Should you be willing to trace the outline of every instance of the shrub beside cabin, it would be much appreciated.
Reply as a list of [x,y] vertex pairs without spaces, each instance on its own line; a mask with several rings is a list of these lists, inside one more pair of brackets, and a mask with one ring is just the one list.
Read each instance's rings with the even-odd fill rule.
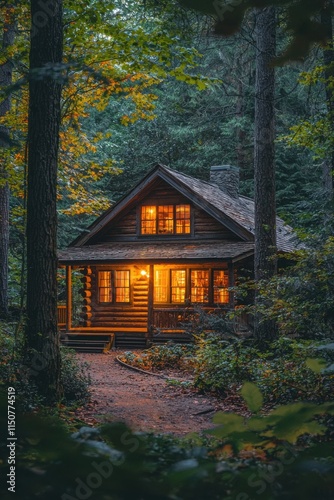
[[[59,265],[66,268],[66,305],[60,305],[58,311],[59,325],[65,331],[68,338],[72,335],[87,334],[94,336],[111,333],[115,334],[116,346],[145,345],[157,335],[178,340],[184,338],[184,323],[196,304],[209,311],[220,311],[236,307],[233,293],[229,290],[243,269],[252,269],[254,249],[254,201],[238,194],[239,170],[234,166],[216,166],[211,168],[209,182],[199,180],[158,164],[124,197],[102,215],[65,250],[59,252]],[[294,246],[292,229],[277,217],[277,248],[282,252],[292,251]],[[79,280],[81,303],[74,296],[75,285]],[[80,321],[74,318],[74,302],[76,310],[80,309]]]

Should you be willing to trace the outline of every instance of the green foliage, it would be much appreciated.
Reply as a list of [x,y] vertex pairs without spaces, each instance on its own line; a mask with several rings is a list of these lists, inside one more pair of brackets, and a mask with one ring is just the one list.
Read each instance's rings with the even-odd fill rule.
[[178,369],[184,371],[192,371],[194,364],[194,359],[193,355],[195,350],[194,346],[190,344],[185,345],[169,343],[167,345],[155,346],[139,353],[128,351],[124,353],[120,357],[121,361],[136,367],[146,370],[161,370],[171,368]]
[[[333,373],[319,370],[320,362],[314,360],[320,357],[314,345],[305,341],[282,338],[269,346],[267,352],[261,352],[246,342],[229,343],[213,337],[201,340],[198,346],[197,359],[195,374],[195,386],[202,390],[214,391],[220,394],[229,394],[238,390],[244,382],[254,382],[261,391],[261,396],[246,384],[243,390],[249,409],[256,411],[260,409],[262,395],[266,404],[274,404],[286,402],[305,400],[319,402],[330,399],[334,389],[334,378]],[[329,362],[329,356],[325,361]]]
[[[107,175],[100,188],[110,199],[117,200],[147,172],[157,162],[161,163],[204,180],[209,180],[209,169],[211,165],[218,165],[223,162],[240,166],[240,192],[244,195],[253,196],[253,134],[254,100],[253,96],[254,74],[254,48],[248,41],[252,36],[253,20],[251,16],[243,27],[243,33],[227,39],[202,36],[183,40],[185,46],[190,43],[202,55],[197,71],[215,83],[200,91],[193,85],[167,78],[157,85],[154,92],[158,98],[155,102],[154,119],[148,121],[141,119],[125,128],[120,125],[121,116],[130,113],[130,103],[113,95],[106,109],[100,113],[92,109],[88,117],[82,120],[83,129],[88,136],[109,131],[110,136],[100,141],[98,150],[101,163],[112,157],[114,167],[121,170],[120,175]],[[290,216],[296,216],[296,203],[309,199],[311,193],[320,183],[319,172],[315,169],[308,151],[288,147],[283,141],[277,144],[277,197],[279,213]],[[287,134],[289,127],[302,117],[308,118],[307,95],[306,89],[297,84],[301,66],[293,65],[277,71],[277,134]]]
[[321,10],[325,8],[332,12],[333,6],[324,0],[310,0],[306,2],[302,0],[236,0],[229,2],[208,2],[204,0],[177,0],[181,5],[187,8],[197,10],[204,14],[210,15],[215,18],[215,33],[225,36],[233,34],[240,29],[245,15],[249,9],[260,8],[266,8],[271,6],[279,8],[284,12],[284,20],[283,27],[289,35],[289,42],[283,54],[276,60],[276,64],[281,64],[291,60],[302,60],[308,53],[312,44],[321,42],[326,43],[327,31],[326,26],[322,25],[319,19]]
[[[306,433],[319,436],[325,431],[325,427],[317,424],[317,415],[334,411],[333,404],[317,405],[303,403],[281,407],[262,417],[254,415],[247,419],[235,414],[218,414],[215,418],[217,427],[209,431],[214,439],[205,439],[192,435],[182,440],[171,437],[132,432],[126,425],[118,423],[106,425],[99,429],[84,427],[71,435],[57,418],[42,418],[35,414],[22,414],[17,411],[16,430],[17,441],[15,462],[16,496],[22,500],[37,498],[44,500],[70,500],[81,498],[120,500],[144,499],[149,500],[201,500],[206,497],[215,500],[250,500],[254,498],[265,500],[277,498],[283,499],[330,500],[334,483],[334,463],[330,457],[333,443],[329,441],[304,449],[291,444]],[[8,472],[8,453],[7,440],[2,439],[0,450],[0,467],[4,478]],[[7,394],[2,391],[0,401],[0,428],[6,428]],[[231,446],[236,456],[223,459],[220,453],[228,442]],[[4,480],[1,484],[1,497],[7,499],[13,496]],[[320,491],[321,497],[314,495]]]
[[[319,436],[325,433],[326,427],[323,423],[319,423],[315,418],[320,415],[327,414],[334,415],[334,403],[331,402],[320,404],[301,402],[288,405],[280,406],[263,415],[256,415],[246,418],[236,414],[219,412],[214,416],[214,423],[219,424],[219,426],[209,431],[213,435],[224,439],[225,442],[230,442],[236,450],[241,450],[250,444],[255,447],[259,447],[263,449],[270,443],[275,443],[275,446],[284,441],[295,445],[299,438],[306,434],[314,436]],[[256,385],[251,383],[246,383],[241,387],[241,392],[250,410],[257,412],[261,409],[261,402],[262,398],[261,393]]]
[[73,350],[61,346],[61,377],[64,394],[64,402],[67,404],[76,403],[82,403],[87,401],[90,395],[89,388],[91,381],[88,369],[88,364],[80,361]]
[[[293,257],[296,264],[289,267],[285,272],[269,281],[260,284],[260,299],[258,305],[260,311],[264,318],[270,318],[276,320],[282,333],[287,334],[295,333],[304,338],[331,338],[334,333],[334,239],[332,235],[324,239],[317,237],[306,239],[307,249],[296,252]],[[332,222],[328,220],[328,230],[331,226]]]
[[[26,368],[24,365],[24,356],[23,335],[22,328],[15,323],[10,324],[4,322],[0,322],[0,384],[5,385],[11,384],[21,394],[18,403],[24,409],[37,407],[45,403],[37,394],[37,390],[33,383],[33,378],[28,382],[26,378]],[[88,365],[80,361],[73,350],[61,346],[61,378],[64,391],[63,396],[63,403],[69,405],[82,403],[86,402],[89,396],[90,377],[88,371]]]
[[208,312],[200,305],[195,305],[192,311],[187,313],[187,320],[184,324],[185,329],[188,333],[196,338],[204,336],[209,333],[214,334],[222,339],[236,339],[237,337],[235,333],[235,323],[233,317],[233,312],[230,311],[223,308],[217,307],[215,309]]
[[242,395],[246,403],[249,410],[256,413],[257,412],[262,408],[263,402],[263,397],[260,390],[259,390],[255,384],[249,382],[245,382],[242,387],[241,391],[241,395]]
[[15,325],[0,321],[0,382],[5,383],[9,383],[12,379],[15,373],[15,364],[14,362],[16,355],[15,353],[18,347],[15,336]]

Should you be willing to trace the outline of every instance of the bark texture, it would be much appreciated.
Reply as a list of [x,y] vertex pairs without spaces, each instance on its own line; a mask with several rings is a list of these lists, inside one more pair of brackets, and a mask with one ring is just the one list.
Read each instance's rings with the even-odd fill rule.
[[[276,252],[276,213],[275,190],[275,148],[274,144],[275,134],[274,94],[275,90],[275,71],[272,65],[276,51],[276,20],[275,11],[273,7],[256,10],[256,73],[255,96],[255,129],[254,162],[255,218],[255,252],[254,265],[256,281],[274,276],[276,269],[276,261],[274,257]],[[275,325],[269,321],[262,321],[259,314],[255,321],[256,337],[260,341],[274,337],[276,332]]]
[[57,182],[57,162],[59,135],[61,84],[55,70],[62,59],[62,0],[55,0],[47,2],[47,10],[43,11],[39,0],[31,0],[31,16],[32,22],[30,56],[28,148],[27,246],[27,303],[26,348],[28,364],[31,377],[39,388],[39,392],[50,402],[57,400],[61,394],[60,373],[60,359],[59,340],[57,330],[57,286],[56,282],[57,262],[56,248],[57,238],[56,188]]
[[[7,179],[8,175],[7,168],[8,161],[6,155],[2,153],[0,163],[0,318],[6,318],[8,314],[8,265],[9,243],[9,203],[10,191]],[[12,82],[12,62],[8,59],[4,64],[0,65],[0,87],[5,88],[10,86]],[[10,19],[4,25],[2,43],[2,48],[5,50],[14,43],[15,25]],[[6,150],[9,146],[9,129],[5,126],[0,124],[0,148]],[[8,95],[0,104],[0,116],[3,117],[11,109],[10,96]],[[9,12],[10,5],[6,8]]]

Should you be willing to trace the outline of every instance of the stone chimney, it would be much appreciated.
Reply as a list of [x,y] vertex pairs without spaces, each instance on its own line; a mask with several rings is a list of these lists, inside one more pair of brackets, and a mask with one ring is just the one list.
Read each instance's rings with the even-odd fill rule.
[[233,198],[239,199],[239,168],[234,166],[226,165],[222,165],[220,166],[212,166],[210,170],[210,183],[216,185],[226,194]]

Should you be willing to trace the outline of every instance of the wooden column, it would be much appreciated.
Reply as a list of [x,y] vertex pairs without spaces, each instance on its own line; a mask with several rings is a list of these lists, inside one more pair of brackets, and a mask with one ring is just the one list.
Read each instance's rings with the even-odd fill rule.
[[[228,269],[229,283],[229,287],[234,287],[235,282],[234,281],[234,266],[232,262],[228,263]],[[229,304],[232,308],[235,305],[234,292],[229,292]]]
[[70,266],[66,266],[66,295],[67,293],[66,302],[66,331],[70,331],[72,324],[72,267]]
[[148,337],[152,339],[153,333],[153,297],[154,275],[154,266],[150,264],[149,269],[148,291]]

